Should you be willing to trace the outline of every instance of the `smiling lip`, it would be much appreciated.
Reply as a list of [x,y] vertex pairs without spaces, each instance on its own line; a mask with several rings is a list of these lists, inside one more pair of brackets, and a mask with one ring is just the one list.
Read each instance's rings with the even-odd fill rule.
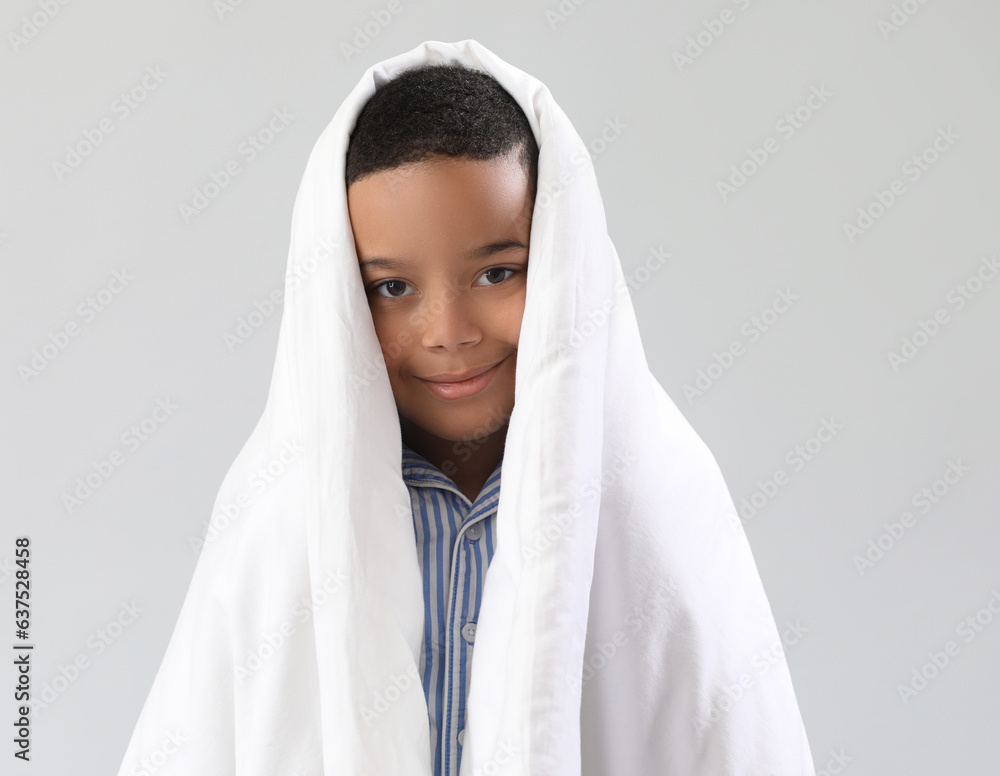
[[474,395],[482,391],[489,385],[499,366],[506,358],[493,365],[470,370],[464,373],[456,374],[445,373],[426,378],[419,378],[426,384],[430,391],[440,398],[447,399],[457,399]]

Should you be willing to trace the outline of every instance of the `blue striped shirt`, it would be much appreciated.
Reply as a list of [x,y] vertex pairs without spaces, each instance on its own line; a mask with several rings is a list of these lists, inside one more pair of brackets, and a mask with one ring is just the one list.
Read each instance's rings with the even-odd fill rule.
[[470,502],[450,478],[425,458],[403,443],[402,474],[411,497],[418,556],[420,560],[425,608],[425,630],[418,664],[428,705],[431,750],[434,776],[458,776],[466,716],[468,673],[486,571],[494,552],[496,515],[499,497],[502,460],[496,467],[474,501]]

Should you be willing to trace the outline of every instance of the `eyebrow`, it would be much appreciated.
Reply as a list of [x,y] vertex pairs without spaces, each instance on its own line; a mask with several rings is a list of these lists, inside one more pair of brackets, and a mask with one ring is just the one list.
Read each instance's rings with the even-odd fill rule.
[[[473,259],[482,259],[510,249],[528,249],[525,245],[517,240],[505,238],[471,250],[466,253],[466,258]],[[384,269],[395,270],[404,269],[410,266],[405,262],[397,259],[375,256],[360,261],[360,269]]]

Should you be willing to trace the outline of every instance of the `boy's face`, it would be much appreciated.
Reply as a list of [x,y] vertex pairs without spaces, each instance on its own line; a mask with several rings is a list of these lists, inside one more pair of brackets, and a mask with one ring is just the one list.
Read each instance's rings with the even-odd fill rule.
[[360,179],[348,189],[349,214],[369,305],[399,412],[423,432],[451,442],[479,440],[506,426],[514,405],[515,361],[525,301],[529,238],[533,200],[532,184],[513,155],[487,160],[441,156],[427,162],[409,164]]

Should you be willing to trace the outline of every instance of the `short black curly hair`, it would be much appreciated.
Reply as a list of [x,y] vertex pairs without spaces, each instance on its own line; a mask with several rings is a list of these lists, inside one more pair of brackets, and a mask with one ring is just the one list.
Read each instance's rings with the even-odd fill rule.
[[380,87],[360,111],[350,137],[346,158],[346,187],[371,174],[441,155],[479,159],[491,159],[515,152],[534,192],[537,180],[538,146],[526,116],[514,99],[491,74],[456,63],[417,66],[403,71]]

